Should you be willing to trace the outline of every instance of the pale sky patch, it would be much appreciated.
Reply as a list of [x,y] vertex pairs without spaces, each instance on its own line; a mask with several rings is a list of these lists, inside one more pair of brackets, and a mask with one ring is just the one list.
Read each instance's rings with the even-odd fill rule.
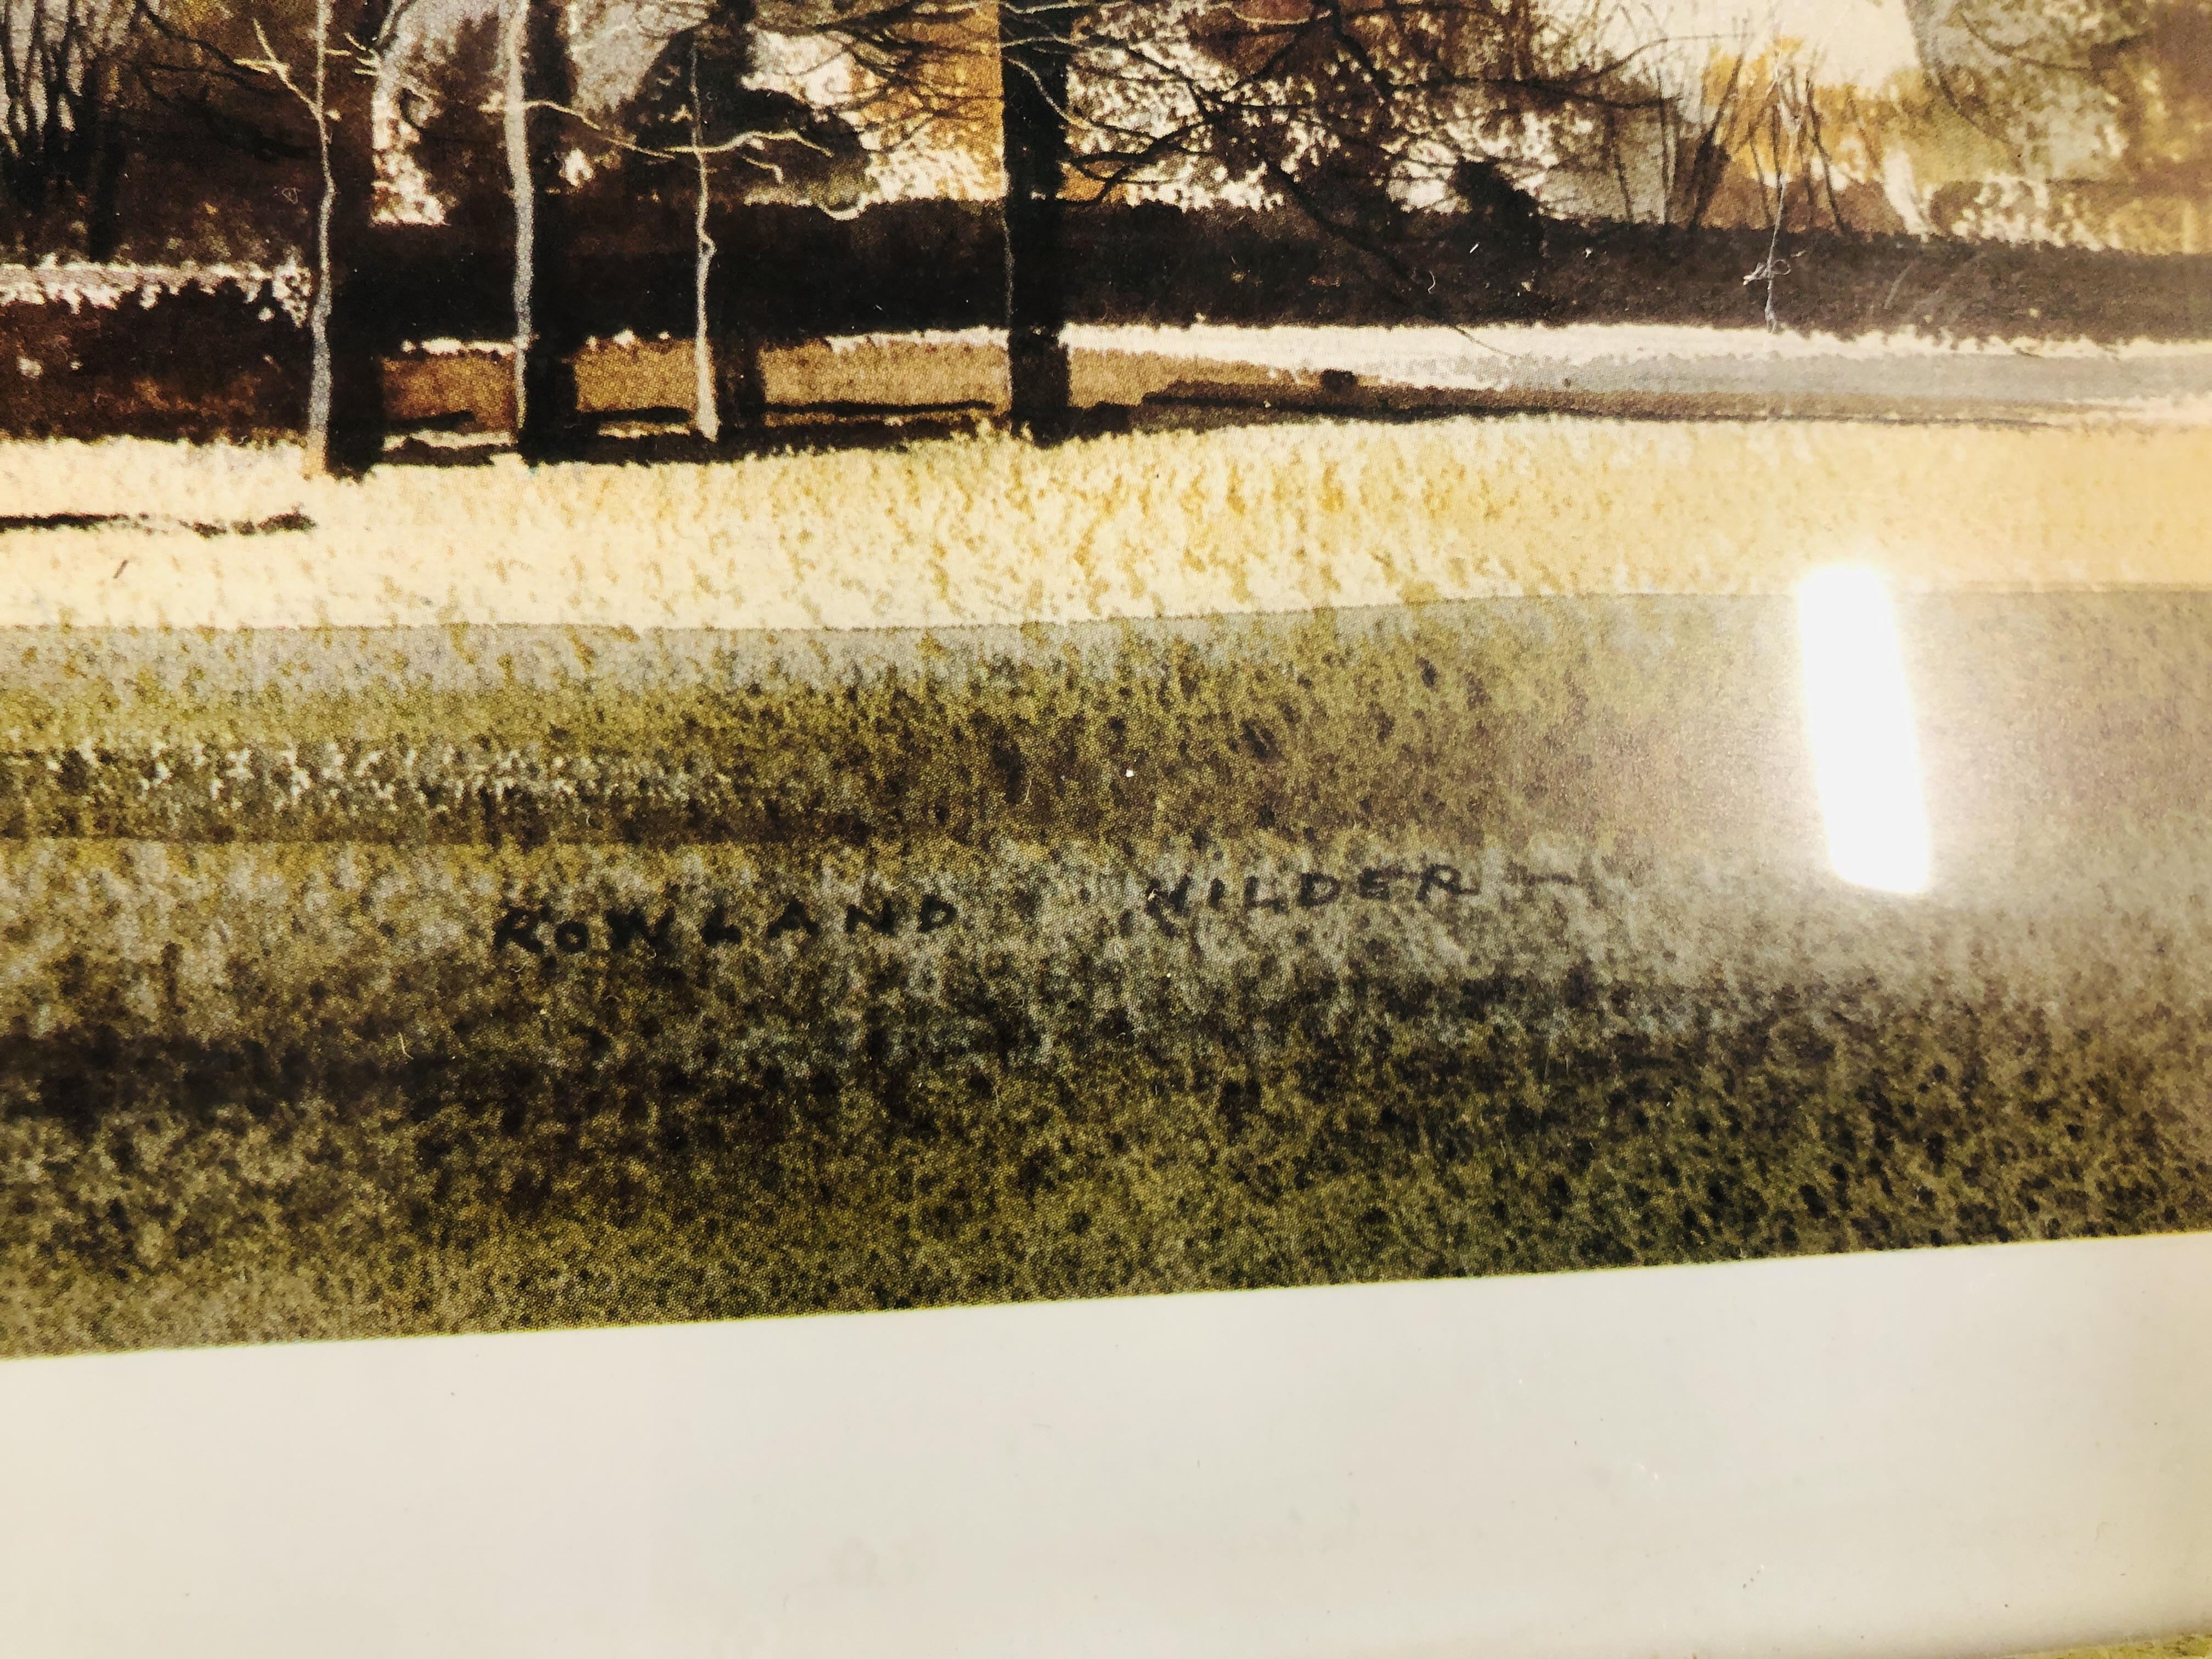
[[1717,45],[1747,32],[1754,50],[1777,38],[1801,40],[1827,65],[1834,78],[1875,88],[1893,74],[1917,66],[1914,41],[1903,0],[1648,0],[1642,15],[1628,19],[1629,33],[1645,38],[1712,36]]

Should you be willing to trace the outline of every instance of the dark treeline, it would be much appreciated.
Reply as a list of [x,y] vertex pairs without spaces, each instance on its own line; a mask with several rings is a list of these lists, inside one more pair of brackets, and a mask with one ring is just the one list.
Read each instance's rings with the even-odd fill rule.
[[[1367,325],[1608,321],[1745,325],[1759,320],[1762,300],[1742,277],[1768,251],[1763,231],[1543,221],[1535,258],[1517,265],[1472,255],[1433,259],[1444,278],[1433,294],[1290,210],[1198,210],[1085,202],[1065,208],[1064,318],[1072,324],[1182,325],[1197,323]],[[2212,334],[2212,260],[1814,232],[1786,238],[1788,314],[1794,326],[1848,334],[1911,327],[1965,337],[2202,338]],[[794,205],[753,204],[717,216],[717,303],[731,310],[718,329],[756,328],[770,344],[879,331],[948,330],[997,325],[1002,318],[1005,245],[995,204],[929,201],[884,204],[842,219]],[[379,231],[380,311],[406,327],[385,340],[387,349],[430,337],[497,338],[508,325],[506,249],[461,243],[441,231],[389,228]],[[586,333],[684,334],[691,325],[693,270],[687,249],[588,234],[574,247]]]
[[[2026,0],[1913,0],[1925,87],[1872,107],[1802,53],[1656,39],[1612,0],[1279,0],[1249,7],[1177,0],[683,0],[654,15],[652,60],[612,87],[587,74],[609,18],[549,0],[0,0],[0,231],[17,255],[299,264],[309,274],[305,421],[312,463],[346,472],[372,464],[387,436],[380,360],[403,341],[447,336],[512,340],[515,439],[532,460],[576,453],[586,437],[571,359],[592,335],[683,333],[694,343],[693,421],[706,439],[740,432],[761,415],[760,349],[780,336],[922,326],[1005,325],[1016,423],[1042,439],[1067,429],[1070,321],[1433,322],[1597,316],[1741,321],[1746,273],[1790,271],[1796,325],[1955,327],[1959,292],[1988,295],[1967,331],[2201,333],[2200,305],[2166,275],[2129,274],[2086,316],[2061,256],[1953,250],[1899,215],[1886,145],[1910,129],[1919,154],[1964,169],[1905,204],[1915,218],[2012,213],[1977,180],[2051,178],[2087,134],[2105,147],[2099,189],[2163,191],[2192,251],[2212,112],[2195,0],[2129,0],[2087,22],[2051,19]],[[880,168],[913,145],[935,143],[999,178],[998,199],[878,201]],[[1869,234],[1910,231],[1932,246],[1905,258]],[[2026,260],[2020,306],[1986,278]],[[793,78],[793,53],[836,72]]]
[[[1601,321],[1748,327],[1760,321],[1764,298],[1741,276],[1767,253],[1763,232],[1552,222],[1532,287],[1500,292],[1484,269],[1414,303],[1395,275],[1291,213],[1073,205],[1067,214],[1067,317],[1075,324],[1399,325],[1516,319],[1546,324]],[[307,329],[263,288],[226,285],[103,309],[56,303],[0,305],[0,356],[52,365],[0,400],[0,432],[33,437],[118,432],[161,437],[266,438],[296,430],[311,373]],[[1792,325],[1845,336],[1910,328],[1963,338],[2200,339],[2212,335],[2212,259],[1828,234],[1789,238],[1784,304]],[[716,218],[715,336],[771,346],[856,332],[995,327],[1001,317],[1004,250],[994,204],[921,202],[884,204],[843,220],[797,206],[744,206]],[[500,338],[511,328],[511,271],[505,246],[475,245],[439,229],[379,227],[360,310],[380,355],[428,338]],[[694,274],[688,250],[595,248],[587,241],[578,257],[579,325],[587,336],[683,334],[691,327]]]

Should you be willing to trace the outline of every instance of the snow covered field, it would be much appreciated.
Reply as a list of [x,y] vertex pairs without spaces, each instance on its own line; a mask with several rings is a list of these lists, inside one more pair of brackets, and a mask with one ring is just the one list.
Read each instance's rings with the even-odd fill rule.
[[1809,570],[1840,562],[1876,564],[1911,589],[2212,586],[2212,429],[2198,426],[1927,429],[1868,422],[1629,422],[1547,416],[1412,422],[1315,422],[1134,433],[1042,449],[991,433],[912,445],[643,465],[382,467],[358,484],[303,479],[295,448],[117,442],[1,445],[0,626],[352,626],[460,623],[775,629],[942,626],[1384,605],[1518,593],[1783,593]]

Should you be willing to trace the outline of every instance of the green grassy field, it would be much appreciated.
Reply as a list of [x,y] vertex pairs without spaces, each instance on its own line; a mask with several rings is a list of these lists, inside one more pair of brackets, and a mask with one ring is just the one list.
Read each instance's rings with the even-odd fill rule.
[[416,631],[206,637],[59,633],[18,636],[0,706],[0,1344],[10,1352],[483,1328],[1565,1268],[2212,1226],[2212,944],[2202,801],[2212,622],[2196,601],[2083,598],[1930,602],[1912,620],[1942,880],[1921,900],[1856,893],[1827,877],[1791,685],[1789,607],[1755,600],[1534,601],[1305,618],[864,636]]

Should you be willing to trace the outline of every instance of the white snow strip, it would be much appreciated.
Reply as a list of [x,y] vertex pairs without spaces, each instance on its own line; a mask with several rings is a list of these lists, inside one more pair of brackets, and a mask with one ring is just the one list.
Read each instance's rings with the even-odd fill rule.
[[1069,344],[1077,351],[1258,368],[1282,374],[1349,373],[1373,386],[1580,398],[1705,398],[1740,396],[1873,403],[1904,410],[1942,405],[2181,406],[2212,398],[2212,343],[1954,342],[1908,333],[1845,338],[1740,329],[1623,325],[1506,325],[1476,328],[1237,327],[1203,325],[1185,328],[1079,327],[1069,330]]
[[273,301],[299,322],[305,319],[313,287],[312,274],[293,260],[273,269],[240,264],[132,265],[48,262],[35,265],[0,265],[0,305],[62,303],[76,313],[86,307],[112,310],[131,299],[149,308],[166,295],[193,289],[212,294],[227,286],[237,288],[248,299],[266,287]]
[[1073,349],[1211,359],[1291,370],[1366,367],[1378,372],[1418,368],[1487,354],[1502,364],[1532,360],[1569,365],[1632,359],[1759,362],[1871,361],[1904,357],[2059,357],[2110,361],[2212,356],[2212,343],[2137,341],[2105,345],[2084,339],[1956,340],[1907,331],[1855,337],[1676,325],[1604,324],[1371,327],[1314,325],[1246,326],[1200,324],[1188,326],[1076,325],[1066,331]]
[[955,331],[942,330],[902,332],[888,331],[826,337],[821,343],[836,355],[846,355],[862,350],[896,347],[925,347],[1005,349],[1006,336],[1003,328],[982,326]]

